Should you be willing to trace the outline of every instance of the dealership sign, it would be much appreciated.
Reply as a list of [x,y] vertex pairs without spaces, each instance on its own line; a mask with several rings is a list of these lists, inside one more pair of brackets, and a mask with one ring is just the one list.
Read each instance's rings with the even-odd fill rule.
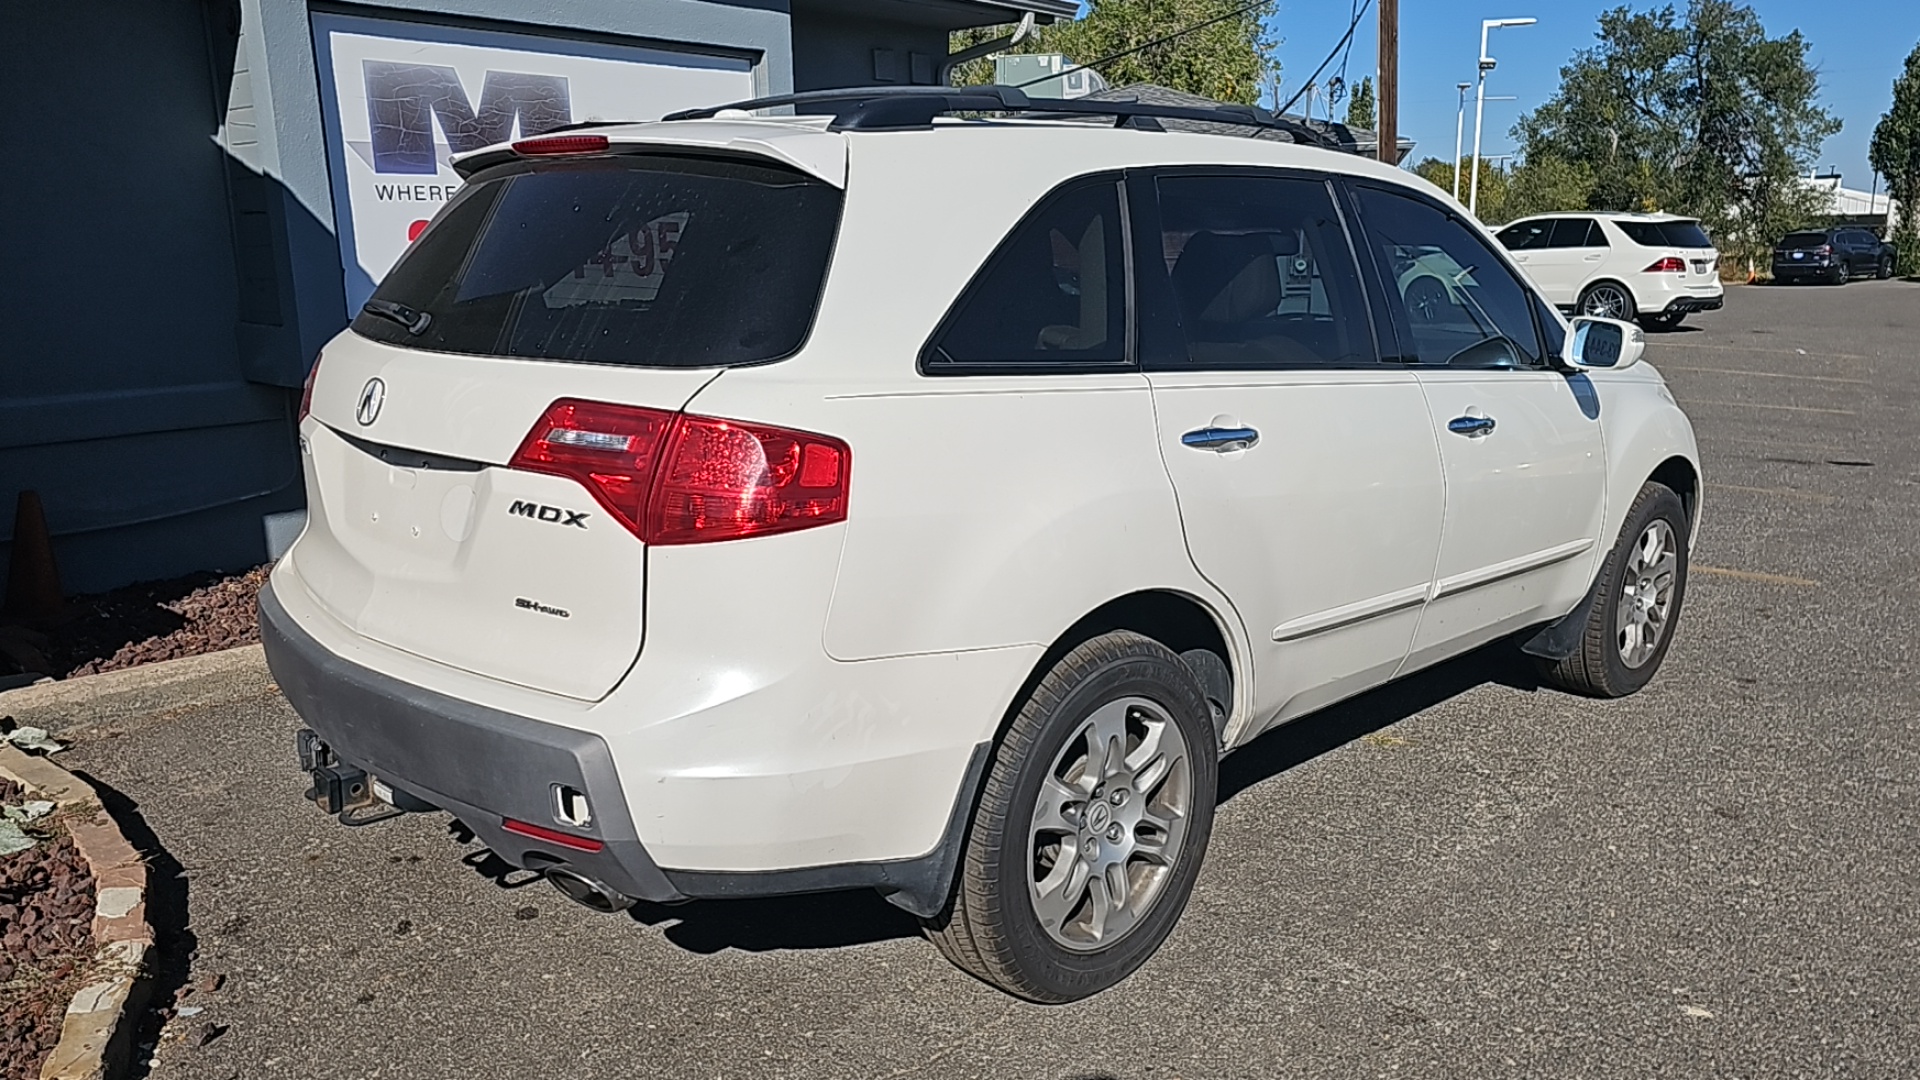
[[752,68],[744,59],[381,19],[315,14],[313,20],[338,235],[350,313],[357,312],[382,277],[463,182],[449,165],[452,155],[587,120],[651,120],[671,111],[748,98],[755,92]]

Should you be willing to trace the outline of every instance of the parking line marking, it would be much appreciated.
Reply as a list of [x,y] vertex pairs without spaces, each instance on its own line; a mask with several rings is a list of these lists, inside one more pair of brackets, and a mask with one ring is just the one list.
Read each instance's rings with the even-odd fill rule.
[[1691,570],[1710,575],[1762,583],[1806,587],[1818,586],[1819,582],[1813,580],[1791,576],[1710,566],[1696,563],[1691,566]]
[[1723,435],[1714,435],[1710,439],[1702,440],[1703,444],[1720,443],[1735,443],[1773,448],[1788,448],[1812,450],[1824,455],[1837,455],[1847,452],[1820,444],[1795,442],[1766,439],[1757,439]]
[[1726,490],[1802,499],[1825,504],[1836,502],[1835,497],[1786,488],[1752,487],[1719,483],[1711,486],[1715,490]]
[[1750,370],[1695,367],[1684,365],[1665,365],[1662,370],[1738,375],[1857,385],[1876,385],[1870,380],[1824,376],[1754,371]]
[[1767,410],[1803,412],[1852,416],[1857,414],[1852,410],[1788,405],[1778,405],[1747,402],[1725,401],[1698,399],[1679,399],[1681,405],[1724,406],[1763,409]]
[[1837,358],[1863,360],[1871,358],[1864,355],[1820,351],[1816,354],[1808,350],[1771,348],[1747,346],[1715,345],[1691,342],[1669,341],[1663,339],[1657,343],[1661,347],[1688,348],[1755,353],[1766,353],[1791,356],[1806,356],[1810,358]]

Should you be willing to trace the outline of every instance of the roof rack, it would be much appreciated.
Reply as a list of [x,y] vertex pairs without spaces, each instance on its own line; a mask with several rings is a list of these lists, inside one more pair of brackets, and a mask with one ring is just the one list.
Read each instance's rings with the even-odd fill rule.
[[1033,98],[1017,87],[997,85],[961,87],[854,87],[774,96],[672,113],[662,119],[670,121],[712,118],[724,112],[790,107],[810,113],[825,112],[835,116],[829,130],[880,130],[929,127],[937,116],[965,113],[1022,114],[1045,119],[1065,119],[1087,116],[1114,118],[1114,126],[1150,130],[1165,130],[1161,120],[1240,125],[1252,129],[1284,132],[1297,143],[1343,150],[1338,141],[1307,125],[1254,106],[1220,103],[1203,107],[1120,100]]

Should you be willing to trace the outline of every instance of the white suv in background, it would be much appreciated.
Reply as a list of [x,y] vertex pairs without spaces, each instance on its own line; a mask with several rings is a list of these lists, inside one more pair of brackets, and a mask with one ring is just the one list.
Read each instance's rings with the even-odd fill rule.
[[1566,212],[1527,217],[1499,229],[1498,238],[1553,303],[1564,311],[1630,321],[1637,319],[1648,328],[1672,329],[1690,313],[1721,308],[1724,290],[1718,274],[1719,255],[1699,220],[1675,215],[1613,212]]
[[310,728],[299,740],[316,801],[353,822],[407,809],[452,812],[500,856],[594,907],[871,887],[924,920],[932,940],[962,969],[1030,1001],[1067,1002],[1115,984],[1151,956],[1183,910],[1209,840],[1220,756],[1297,717],[1486,643],[1513,639],[1563,688],[1612,697],[1647,684],[1673,640],[1702,493],[1694,435],[1629,325],[1563,320],[1462,209],[1399,170],[1319,147],[1164,129],[1186,120],[1270,123],[1260,114],[1087,101],[1030,103],[1015,89],[802,95],[655,122],[542,135],[459,158],[467,182],[318,361],[300,423],[310,521],[261,594],[262,637],[279,685]]

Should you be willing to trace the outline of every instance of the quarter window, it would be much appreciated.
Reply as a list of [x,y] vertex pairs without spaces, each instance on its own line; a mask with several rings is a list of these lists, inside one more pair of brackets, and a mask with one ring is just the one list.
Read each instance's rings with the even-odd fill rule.
[[928,372],[1008,368],[1023,369],[1088,365],[1114,365],[1126,362],[1126,269],[1117,180],[1100,180],[1068,188],[1047,200],[1009,235],[972,283],[922,359]]
[[1540,364],[1541,346],[1530,303],[1531,293],[1500,260],[1482,234],[1431,203],[1375,188],[1357,187],[1364,228],[1382,274],[1388,277],[1388,297],[1407,331],[1420,364],[1480,368]]
[[1159,267],[1142,267],[1144,273],[1165,270],[1184,344],[1184,363],[1174,359],[1174,366],[1196,369],[1319,367],[1378,363],[1357,266],[1326,182],[1282,176],[1162,176],[1157,182],[1160,219]]

